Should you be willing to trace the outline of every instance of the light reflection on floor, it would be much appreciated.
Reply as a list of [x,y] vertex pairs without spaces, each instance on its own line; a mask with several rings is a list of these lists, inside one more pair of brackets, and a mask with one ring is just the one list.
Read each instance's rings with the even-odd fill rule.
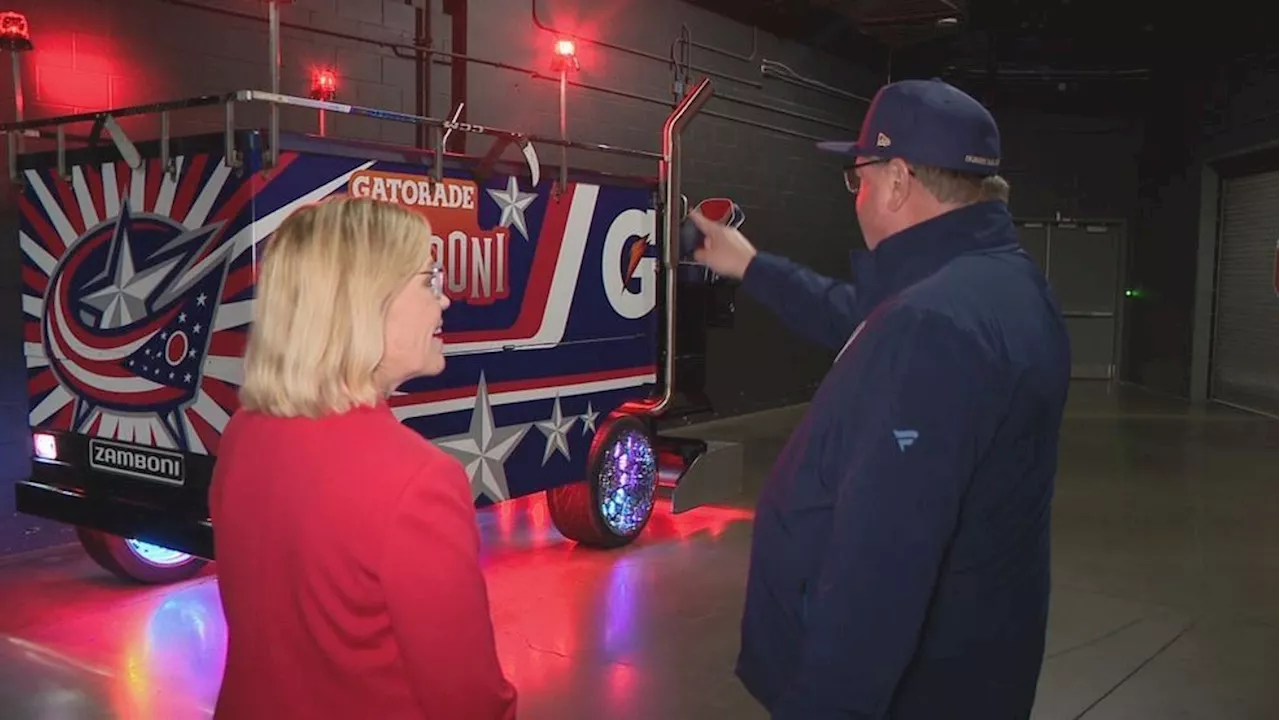
[[[482,511],[478,516],[485,545],[482,555],[502,664],[521,693],[521,717],[557,717],[570,702],[578,707],[608,708],[615,717],[649,717],[641,690],[646,665],[669,663],[661,642],[665,613],[677,611],[683,597],[694,618],[715,611],[715,594],[663,590],[663,566],[678,566],[696,576],[698,568],[686,558],[690,541],[714,545],[731,530],[743,540],[751,513],[735,508],[704,508],[673,517],[669,502],[661,502],[641,541],[615,552],[586,550],[566,541],[555,531],[540,495]],[[212,572],[180,585],[155,588],[122,585],[97,568],[76,547],[52,553],[35,566],[0,567],[0,706],[20,717],[125,718],[172,720],[210,717],[220,681],[227,636]]]
[[[1183,402],[1103,383],[1074,385],[1063,440],[1054,512],[1054,579],[1047,654],[1032,719],[1151,720],[1188,716],[1250,720],[1277,717],[1275,630],[1277,459],[1276,421],[1218,408],[1188,408]],[[552,529],[544,504],[531,499],[480,513],[486,570],[501,660],[520,690],[520,720],[722,720],[762,720],[766,715],[732,676],[750,540],[749,512],[736,509],[701,509],[672,518],[665,503],[637,544],[619,551],[593,552],[568,544]],[[116,584],[75,547],[0,562],[0,718],[89,720],[122,718],[178,720],[206,718],[218,685],[225,642],[213,577],[153,590]],[[743,506],[750,505],[800,412],[785,410],[701,428],[709,439],[739,440],[746,450]]]

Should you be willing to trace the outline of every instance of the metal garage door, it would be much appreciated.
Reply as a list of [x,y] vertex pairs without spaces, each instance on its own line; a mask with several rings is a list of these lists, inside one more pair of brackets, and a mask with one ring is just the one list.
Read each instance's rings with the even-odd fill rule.
[[1225,179],[1222,184],[1214,316],[1210,395],[1217,401],[1274,415],[1277,411],[1278,308],[1274,277],[1278,243],[1277,196],[1280,191],[1277,171]]
[[1022,245],[1044,273],[1061,304],[1072,347],[1072,379],[1111,379],[1115,374],[1120,268],[1123,224],[1107,222],[1021,221],[1016,221]]

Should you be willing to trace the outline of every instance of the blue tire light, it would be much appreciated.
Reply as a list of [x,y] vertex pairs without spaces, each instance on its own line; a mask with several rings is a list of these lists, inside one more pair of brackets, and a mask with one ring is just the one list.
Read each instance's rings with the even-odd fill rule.
[[192,558],[188,554],[173,550],[134,539],[128,539],[126,543],[132,553],[143,561],[155,566],[166,567],[178,566],[187,562]]
[[601,515],[611,531],[620,535],[630,535],[643,526],[653,507],[657,476],[655,455],[646,435],[635,430],[626,430],[619,435],[608,450],[598,479],[599,487],[599,502]]

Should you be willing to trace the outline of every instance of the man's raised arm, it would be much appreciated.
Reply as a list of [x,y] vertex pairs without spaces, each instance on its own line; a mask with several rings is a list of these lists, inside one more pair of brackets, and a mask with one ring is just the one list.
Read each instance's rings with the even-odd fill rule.
[[840,350],[863,318],[857,310],[857,292],[852,283],[827,277],[789,259],[768,252],[757,252],[750,262],[742,279],[742,288],[753,298],[773,311],[788,328],[803,337],[833,350]]

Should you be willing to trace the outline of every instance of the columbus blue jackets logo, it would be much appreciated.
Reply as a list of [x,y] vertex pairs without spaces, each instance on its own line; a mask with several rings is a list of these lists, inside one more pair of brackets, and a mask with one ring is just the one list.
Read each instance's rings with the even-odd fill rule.
[[179,413],[197,397],[217,305],[226,276],[231,244],[216,245],[222,222],[191,229],[161,215],[132,212],[126,199],[117,217],[91,227],[70,246],[48,281],[41,338],[49,365],[61,384],[77,397],[71,428],[80,432],[96,409],[135,417],[151,415],[161,422],[174,446],[188,448],[187,428]]

